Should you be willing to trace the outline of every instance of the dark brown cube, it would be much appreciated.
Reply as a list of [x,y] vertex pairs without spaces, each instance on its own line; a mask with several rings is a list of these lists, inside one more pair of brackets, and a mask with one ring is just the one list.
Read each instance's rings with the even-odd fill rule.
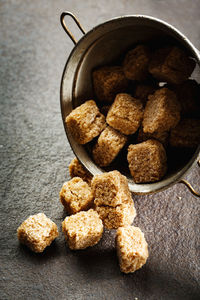
[[169,132],[165,131],[159,131],[161,132],[157,131],[159,132],[156,131],[152,133],[144,133],[143,129],[144,128],[140,127],[138,134],[137,140],[139,143],[145,141],[149,139],[155,139],[162,143],[164,147],[165,146],[166,147],[168,143],[168,140]]
[[181,111],[182,115],[200,115],[200,88],[196,81],[194,80],[188,80],[183,83],[174,87],[174,90],[181,105]]
[[144,80],[147,78],[148,74],[148,66],[150,59],[150,53],[149,48],[143,45],[138,45],[133,49],[129,51],[126,55],[123,63],[123,67],[124,73],[127,78],[131,80],[135,80],[139,81]]
[[136,86],[134,94],[134,97],[141,100],[143,104],[143,106],[145,106],[148,99],[148,96],[154,93],[158,87],[154,84],[148,83],[138,83]]
[[169,142],[172,147],[183,148],[193,148],[197,147],[200,143],[200,120],[198,119],[182,119],[179,123],[175,128],[171,130]]
[[189,58],[187,54],[180,48],[179,48],[175,46],[171,47],[167,47],[159,49],[155,51],[149,65],[149,72],[156,78],[161,81],[165,81],[169,83],[175,84],[179,84],[183,82],[188,79],[192,73],[194,69],[195,65],[195,61],[193,59]]
[[106,66],[98,69],[94,71],[92,75],[93,81],[93,85],[95,93],[99,101],[105,102],[107,103],[111,103],[113,102],[115,97],[118,93],[126,91],[126,90],[128,86],[128,81],[124,75],[122,67],[118,66]]

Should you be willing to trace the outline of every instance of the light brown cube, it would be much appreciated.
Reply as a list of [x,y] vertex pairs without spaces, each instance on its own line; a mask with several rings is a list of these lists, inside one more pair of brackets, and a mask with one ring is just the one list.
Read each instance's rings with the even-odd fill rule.
[[39,213],[35,215],[32,215],[29,217],[18,227],[17,232],[18,238],[21,243],[27,246],[33,251],[37,253],[43,252],[46,247],[50,245],[55,238],[59,235],[58,230],[56,224],[52,221],[43,213]]
[[180,120],[180,104],[176,97],[175,93],[167,88],[162,88],[158,90],[153,94],[149,96],[144,112],[144,116],[142,124],[144,133],[149,133],[169,131],[169,130],[177,125]]
[[179,123],[175,128],[171,130],[169,142],[172,147],[183,148],[196,148],[200,143],[200,120],[198,119],[182,119]]
[[139,127],[142,121],[143,113],[143,105],[141,101],[132,97],[128,94],[118,94],[115,99],[115,100],[107,114],[106,120],[109,125],[115,129],[126,135],[129,135],[135,133]]
[[118,228],[116,235],[116,246],[119,263],[121,271],[125,273],[132,273],[141,268],[146,262],[149,255],[148,250],[148,245],[146,241],[143,233],[140,229],[139,227],[129,226],[125,226],[127,227],[122,227]]
[[144,132],[142,127],[140,127],[138,134],[137,141],[140,143],[147,140],[151,139],[155,139],[162,143],[164,147],[165,146],[166,147],[168,143],[169,132],[165,131],[164,132],[160,131],[162,132],[145,133]]
[[189,58],[187,54],[180,48],[179,48],[175,46],[171,47],[166,47],[159,49],[155,51],[149,65],[149,72],[156,78],[161,81],[165,81],[169,83],[175,84],[179,84],[183,82],[188,79],[192,73],[194,69],[195,65],[195,61],[193,59]]
[[150,59],[150,53],[149,48],[143,45],[138,45],[133,49],[128,52],[125,57],[123,64],[123,70],[126,77],[131,80],[135,80],[139,81],[144,80],[147,78],[148,74],[148,66]]
[[90,209],[90,210],[77,213],[77,214],[67,217],[65,219],[62,223],[62,231],[64,232],[65,238],[68,244],[69,248],[73,250],[84,249],[90,246],[93,246],[98,243],[102,236],[103,232],[103,226],[102,221],[99,217],[98,213],[92,209]]
[[102,167],[104,166],[108,166],[116,157],[124,146],[127,140],[127,137],[121,133],[112,128],[112,127],[108,126],[107,128],[102,131],[98,139],[96,144],[95,144],[92,152],[95,163]]
[[136,211],[135,209],[133,200],[131,199],[129,202],[123,203],[115,207],[105,206],[96,206],[96,208],[95,208],[103,222],[104,226],[109,229],[116,229],[122,226],[127,226],[132,224],[134,219],[136,215]]
[[75,177],[79,177],[81,178],[85,181],[90,185],[91,183],[92,177],[93,177],[84,167],[79,161],[77,158],[74,158],[71,162],[69,166],[69,171],[71,178]]
[[65,121],[68,129],[73,136],[76,141],[80,144],[85,144],[91,141],[94,137],[98,136],[105,127],[106,127],[105,118],[100,112],[96,104],[93,100],[88,100],[83,104],[76,108],[67,116]]
[[114,170],[115,171],[106,172],[102,174],[98,175],[95,175],[92,180],[91,185],[94,197],[94,202],[96,206],[103,206],[101,205],[115,207],[118,205],[132,201],[132,199],[130,191],[129,191],[127,178],[124,176],[118,171]]
[[64,183],[60,192],[60,200],[63,205],[68,213],[70,214],[74,214],[82,210],[86,210],[90,208],[92,206],[93,202],[93,194],[91,189],[89,185],[79,177],[75,177],[69,181]]
[[125,76],[122,67],[118,66],[107,66],[99,68],[98,69],[94,71],[92,75],[93,81],[93,85],[95,93],[99,101],[105,102],[107,103],[111,103],[113,102],[115,97],[118,93],[126,91],[126,90],[128,86],[128,81]]
[[167,168],[167,159],[165,150],[162,144],[155,140],[151,139],[136,145],[130,145],[128,149],[128,155],[127,157],[129,165],[130,172],[135,182],[138,183],[154,182],[159,180],[165,175]]

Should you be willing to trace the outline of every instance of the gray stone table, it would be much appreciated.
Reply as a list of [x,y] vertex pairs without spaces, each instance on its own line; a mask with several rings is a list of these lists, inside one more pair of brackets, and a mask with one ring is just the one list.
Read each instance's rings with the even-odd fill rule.
[[[59,17],[62,11],[70,10],[78,16],[86,30],[115,16],[140,13],[155,16],[171,23],[189,37],[196,47],[200,49],[200,2],[196,0],[159,0],[116,0],[105,0],[101,1],[89,0],[82,1],[74,0],[33,0],[0,0],[0,115],[0,158],[1,162],[0,173],[1,183],[0,192],[1,196],[0,223],[0,299],[49,299],[72,300],[104,299],[145,300],[200,299],[200,254],[199,250],[200,240],[200,200],[192,195],[183,185],[175,185],[166,191],[149,196],[134,196],[138,214],[134,222],[144,230],[149,246],[150,256],[147,264],[139,271],[130,275],[122,274],[119,269],[114,246],[115,232],[106,231],[100,243],[94,247],[83,251],[70,251],[66,245],[61,230],[61,222],[65,215],[58,196],[62,183],[69,178],[67,167],[73,156],[65,135],[60,113],[59,92],[60,81],[64,65],[73,45],[60,26]],[[19,244],[16,235],[16,229],[25,218],[40,211],[44,212],[57,223],[61,236],[42,254],[35,254]],[[187,177],[195,187],[199,187],[199,169],[195,166]],[[74,25],[74,33],[78,33]]]

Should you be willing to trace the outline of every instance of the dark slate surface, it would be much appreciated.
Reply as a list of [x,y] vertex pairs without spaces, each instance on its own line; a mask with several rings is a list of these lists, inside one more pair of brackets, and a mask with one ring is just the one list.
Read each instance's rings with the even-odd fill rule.
[[[144,231],[149,244],[150,256],[147,264],[139,271],[131,275],[120,274],[114,247],[114,232],[106,231],[102,240],[98,245],[88,250],[76,252],[69,251],[62,235],[42,254],[35,254],[19,244],[16,235],[16,229],[23,220],[31,214],[43,211],[56,222],[61,232],[61,222],[65,214],[58,198],[58,194],[63,182],[69,178],[67,167],[73,155],[65,135],[61,119],[59,101],[59,88],[62,71],[66,60],[73,46],[59,24],[60,13],[64,10],[70,10],[78,16],[86,30],[90,29],[95,25],[118,15],[142,13],[158,17],[171,23],[189,37],[196,47],[200,49],[200,20],[199,16],[200,4],[198,0],[189,1],[185,0],[173,1],[159,0],[86,1],[70,0],[66,1],[40,0],[0,0],[0,44],[1,59],[0,68],[1,77],[0,84],[0,108],[1,116],[0,151],[1,165],[0,169],[1,185],[0,191],[1,195],[0,224],[1,229],[0,244],[0,299],[77,299],[81,300],[96,299],[131,299],[146,300],[200,299],[200,254],[199,250],[200,240],[200,200],[190,194],[183,185],[176,185],[164,192],[149,196],[135,196],[135,203],[138,213],[134,223]],[[196,165],[187,177],[194,186],[199,186],[199,171]]]

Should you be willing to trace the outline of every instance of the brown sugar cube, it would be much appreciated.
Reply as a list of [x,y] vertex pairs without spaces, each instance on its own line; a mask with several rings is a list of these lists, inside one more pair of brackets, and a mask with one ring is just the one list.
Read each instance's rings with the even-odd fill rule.
[[138,83],[136,86],[134,94],[134,97],[141,100],[143,104],[143,106],[145,106],[148,99],[148,96],[152,94],[156,91],[157,87],[157,86],[150,83]]
[[125,76],[122,67],[118,66],[106,66],[98,69],[94,71],[92,75],[93,81],[93,85],[95,93],[99,101],[102,101],[107,103],[111,103],[113,102],[115,97],[118,93],[126,91],[126,90],[128,86],[128,81]]
[[169,130],[177,125],[180,119],[180,104],[176,97],[175,93],[167,88],[162,88],[158,90],[153,94],[149,96],[144,112],[144,116],[142,124],[144,133],[149,133],[169,131]]
[[165,132],[158,132],[148,133],[144,133],[143,129],[141,126],[138,133],[137,141],[140,143],[147,140],[151,139],[155,139],[162,143],[164,147],[165,146],[166,147],[168,143],[169,132],[163,131]]
[[42,252],[43,252],[46,247],[50,245],[55,238],[59,235],[58,232],[56,224],[52,221],[43,213],[37,213],[39,214],[29,216],[18,228],[17,231],[18,238],[21,243],[27,246],[33,251],[37,253]]
[[109,125],[115,129],[126,135],[129,135],[135,133],[139,127],[142,120],[143,114],[143,106],[141,101],[132,97],[128,94],[118,94],[115,99],[107,115],[106,120]]
[[139,227],[129,226],[125,226],[127,227],[122,227],[118,228],[116,235],[116,244],[117,254],[121,271],[125,273],[129,273],[134,272],[142,267],[146,262],[149,255],[148,250],[148,245],[146,241],[143,233],[140,229]]
[[159,49],[155,51],[149,65],[149,71],[153,76],[161,81],[165,81],[169,83],[175,84],[179,84],[183,82],[188,79],[192,73],[194,69],[195,65],[195,61],[187,56],[187,54],[181,49],[175,46],[171,47],[167,47]]
[[98,175],[95,175],[92,180],[91,185],[94,197],[94,202],[96,206],[106,205],[114,207],[123,203],[129,202],[133,200],[132,199],[130,191],[129,191],[127,178],[124,176],[118,171],[114,170],[115,171],[106,172],[102,174]]
[[128,155],[127,157],[129,165],[130,172],[135,182],[138,183],[152,182],[160,180],[165,174],[167,169],[167,159],[165,150],[162,144],[155,140],[151,139],[135,145],[130,145],[128,149]]
[[143,45],[138,45],[133,49],[128,52],[125,57],[123,64],[123,70],[126,77],[131,80],[136,80],[138,81],[145,80],[148,74],[148,66],[150,59],[150,53],[149,48]]
[[175,88],[174,90],[181,105],[181,111],[182,115],[186,115],[190,114],[196,115],[196,114],[200,115],[200,87],[195,80],[188,80],[183,83],[179,85],[175,86]]
[[104,166],[108,166],[116,157],[120,151],[124,146],[128,138],[121,133],[112,128],[112,127],[108,126],[107,128],[102,131],[94,147],[92,152],[95,163],[102,167]]
[[66,124],[70,132],[78,143],[81,144],[85,144],[92,140],[95,137],[99,135],[102,130],[106,127],[105,118],[99,111],[98,107],[97,107],[95,102],[92,100],[88,100],[83,104],[73,110],[66,118]]
[[185,148],[193,148],[197,147],[200,143],[200,120],[198,119],[182,119],[179,123],[175,128],[171,130],[170,135],[169,142],[172,147]]
[[69,166],[69,171],[71,178],[75,177],[79,177],[83,179],[85,181],[90,185],[91,183],[92,177],[93,177],[83,166],[79,161],[77,158],[74,158],[71,162]]
[[136,212],[132,198],[129,202],[120,204],[115,207],[105,206],[96,206],[96,208],[95,208],[103,222],[104,226],[109,229],[116,229],[122,226],[124,226],[131,225],[136,215]]
[[98,213],[92,209],[90,209],[90,210],[77,213],[77,214],[67,217],[65,219],[62,223],[62,231],[64,232],[65,238],[68,244],[69,248],[73,250],[84,249],[90,246],[93,246],[98,243],[102,236],[103,232],[103,226],[102,221],[99,217]]
[[74,214],[82,210],[86,210],[90,208],[92,206],[93,202],[93,196],[92,191],[89,185],[79,177],[75,177],[69,181],[64,183],[60,192],[60,200],[63,205],[68,213],[73,214]]

